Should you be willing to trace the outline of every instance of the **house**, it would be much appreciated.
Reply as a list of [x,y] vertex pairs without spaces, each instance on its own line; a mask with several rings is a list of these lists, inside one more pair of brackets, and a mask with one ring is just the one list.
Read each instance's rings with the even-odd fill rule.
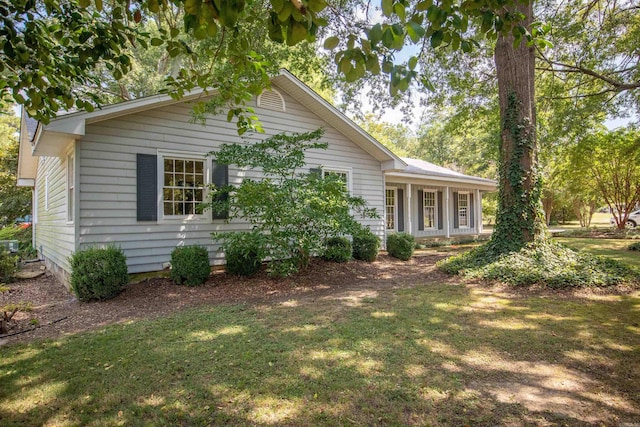
[[205,155],[223,143],[245,142],[283,132],[304,132],[324,127],[329,150],[310,150],[306,158],[309,168],[343,174],[351,193],[363,197],[382,217],[364,221],[382,239],[388,232],[407,231],[418,237],[477,234],[482,231],[480,202],[483,192],[496,189],[493,181],[467,176],[417,160],[399,158],[286,70],[272,79],[272,89],[255,98],[252,104],[264,125],[265,134],[242,139],[238,136],[235,125],[226,121],[225,115],[208,118],[205,125],[191,122],[191,103],[206,95],[199,91],[177,101],[164,94],[107,106],[93,112],[77,112],[59,116],[46,125],[22,118],[18,176],[18,185],[33,187],[33,244],[49,269],[66,283],[69,272],[69,255],[88,246],[115,244],[124,250],[131,273],[162,270],[166,265],[175,246],[199,244],[209,247],[211,264],[222,263],[223,258],[210,236],[213,231],[245,230],[249,224],[227,220],[208,210],[199,215],[194,207],[206,199],[207,184],[239,183],[244,177],[259,177],[256,172],[216,164]]

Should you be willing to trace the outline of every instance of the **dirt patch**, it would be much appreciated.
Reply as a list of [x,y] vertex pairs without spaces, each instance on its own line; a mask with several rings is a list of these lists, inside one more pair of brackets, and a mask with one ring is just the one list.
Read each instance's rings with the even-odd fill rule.
[[[410,287],[430,281],[442,282],[452,279],[435,269],[435,263],[448,254],[430,251],[416,254],[408,263],[381,254],[377,261],[372,263],[357,261],[341,264],[316,260],[308,270],[294,277],[280,280],[269,278],[264,270],[250,279],[230,276],[221,271],[214,272],[203,287],[188,287],[175,285],[169,278],[152,278],[128,285],[119,296],[109,301],[85,303],[77,301],[74,296],[49,273],[37,278],[19,280],[9,285],[10,290],[0,294],[0,306],[10,303],[29,302],[33,308],[30,312],[18,312],[9,326],[9,333],[28,331],[0,339],[1,344],[31,341],[37,339],[50,339],[69,334],[95,329],[110,324],[166,316],[181,310],[204,305],[248,303],[267,304],[292,298],[321,297],[340,291],[348,298],[349,292]],[[27,267],[35,272],[40,268],[40,264],[32,264]]]

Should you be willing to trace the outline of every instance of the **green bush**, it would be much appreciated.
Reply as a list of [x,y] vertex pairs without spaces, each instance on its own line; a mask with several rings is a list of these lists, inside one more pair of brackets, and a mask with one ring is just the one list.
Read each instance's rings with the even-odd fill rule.
[[128,273],[125,256],[121,248],[111,247],[104,248],[91,248],[79,251],[70,257],[71,273],[71,287],[80,301],[100,300],[113,298],[120,293],[122,289],[128,282]]
[[438,262],[437,267],[450,274],[460,274],[466,277],[493,280],[520,286],[537,284],[551,288],[563,288],[593,286],[602,287],[625,283],[636,284],[640,281],[640,275],[632,268],[616,260],[581,252],[576,252],[558,243],[548,242],[528,245],[518,252],[496,255],[489,243],[467,252]]
[[0,283],[7,283],[13,280],[13,277],[18,268],[17,263],[17,257],[13,255],[9,252],[3,248],[0,248]]
[[376,260],[380,247],[380,239],[372,232],[367,227],[353,236],[353,257],[356,259],[371,262]]
[[640,241],[638,241],[633,243],[628,246],[628,249],[634,251],[640,251]]
[[339,262],[346,262],[352,259],[352,244],[347,238],[343,237],[332,237],[327,239],[325,249],[322,258],[328,261]]
[[23,228],[16,225],[11,225],[0,229],[0,240],[17,240],[19,244],[18,256],[22,259],[31,259],[36,257],[35,249],[31,246],[32,240],[32,227]]
[[265,238],[260,232],[253,231],[251,232],[243,232],[229,233],[224,242],[221,249],[224,251],[226,263],[226,271],[230,274],[248,277],[252,276],[260,270],[264,256]]
[[415,240],[413,236],[407,233],[396,233],[388,235],[387,240],[387,250],[389,254],[394,257],[405,261],[410,259],[413,254],[415,247]]
[[184,284],[187,286],[195,286],[204,284],[211,272],[209,257],[207,249],[201,246],[187,246],[185,247],[178,247],[173,250],[171,254],[171,268],[170,277],[176,284]]

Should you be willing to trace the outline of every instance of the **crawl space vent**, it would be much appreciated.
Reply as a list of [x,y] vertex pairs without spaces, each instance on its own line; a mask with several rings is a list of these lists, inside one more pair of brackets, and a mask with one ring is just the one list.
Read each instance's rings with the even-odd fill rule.
[[285,111],[285,103],[284,99],[278,91],[274,90],[268,90],[270,91],[265,91],[260,94],[257,101],[258,106],[267,109],[279,111]]

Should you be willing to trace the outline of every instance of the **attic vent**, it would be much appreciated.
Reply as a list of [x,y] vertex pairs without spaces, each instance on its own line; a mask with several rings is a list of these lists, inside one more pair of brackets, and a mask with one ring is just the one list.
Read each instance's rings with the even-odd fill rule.
[[258,97],[257,101],[257,105],[264,108],[279,111],[285,111],[285,103],[284,99],[280,93],[276,90],[269,90],[261,93]]

